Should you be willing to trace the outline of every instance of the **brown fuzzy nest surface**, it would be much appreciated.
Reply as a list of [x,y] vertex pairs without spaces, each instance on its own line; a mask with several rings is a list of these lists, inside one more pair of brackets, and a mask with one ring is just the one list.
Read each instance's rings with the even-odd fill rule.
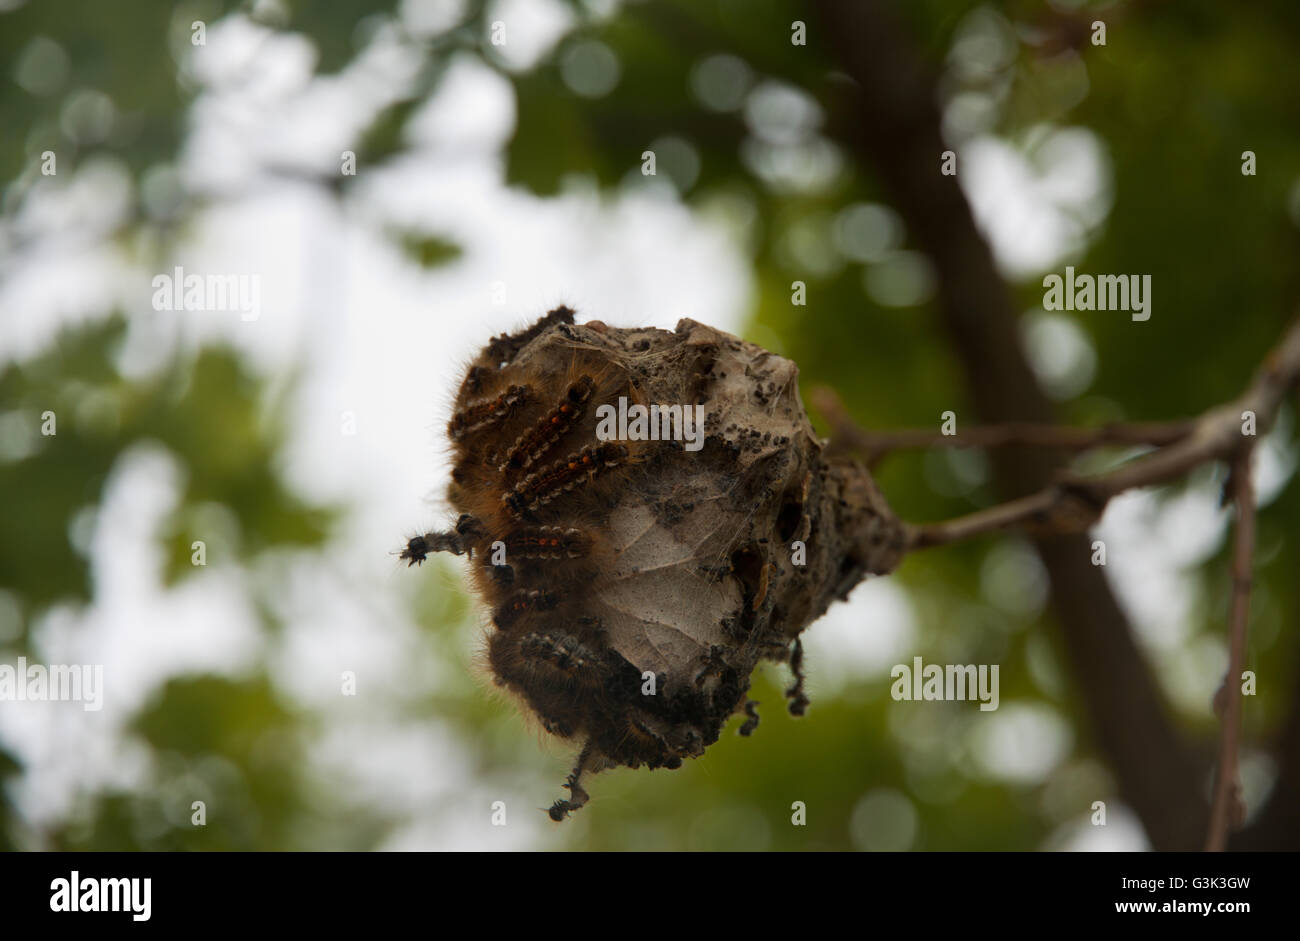
[[[706,325],[683,319],[674,330],[610,328],[597,320],[576,326],[569,308],[558,308],[521,333],[491,340],[464,376],[449,429],[456,457],[448,500],[461,514],[454,531],[415,537],[403,555],[414,562],[439,549],[469,554],[474,585],[494,612],[487,654],[495,679],[537,714],[546,730],[583,746],[565,799],[550,809],[555,820],[586,802],[581,774],[616,765],[676,768],[714,743],[731,714],[746,713],[742,734],[753,732],[758,717],[746,695],[752,671],[761,659],[792,663],[797,678],[788,692],[792,712],[804,711],[799,633],[868,574],[892,571],[902,550],[902,530],[866,471],[857,463],[827,460],[800,401],[795,363]],[[682,440],[604,441],[597,438],[597,408],[622,396],[631,404],[700,405],[703,409],[702,447],[689,451]]]

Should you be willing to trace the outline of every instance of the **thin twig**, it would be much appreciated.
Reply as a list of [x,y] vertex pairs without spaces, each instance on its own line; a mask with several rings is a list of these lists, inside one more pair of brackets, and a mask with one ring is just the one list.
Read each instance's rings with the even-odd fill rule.
[[1300,383],[1300,320],[1295,321],[1247,389],[1235,402],[1212,409],[1194,421],[1191,431],[1174,442],[1102,474],[1087,476],[1062,473],[1055,483],[1034,494],[948,521],[905,526],[905,551],[951,543],[987,532],[1024,524],[1050,532],[1080,532],[1097,522],[1110,499],[1126,490],[1171,482],[1203,464],[1218,460],[1237,460],[1272,424],[1288,392]]
[[812,391],[812,400],[831,425],[835,448],[857,452],[869,467],[892,451],[940,446],[960,448],[976,447],[987,448],[1022,445],[1081,452],[1108,445],[1146,445],[1160,447],[1185,438],[1196,427],[1193,420],[1141,423],[1115,423],[1089,428],[1014,422],[989,426],[959,427],[951,436],[939,430],[920,428],[883,431],[863,429],[851,420],[839,396],[826,386]]
[[1255,537],[1255,503],[1250,470],[1250,460],[1253,449],[1247,449],[1234,465],[1232,474],[1237,512],[1233,564],[1233,587],[1229,641],[1229,665],[1216,703],[1221,719],[1218,761],[1206,851],[1221,851],[1225,848],[1230,830],[1239,828],[1244,821],[1238,776],[1238,756],[1242,707],[1241,675],[1245,656]]
[[905,544],[908,551],[958,542],[988,532],[1010,528],[1033,521],[1045,525],[1059,497],[1056,489],[1050,489],[939,523],[908,526]]

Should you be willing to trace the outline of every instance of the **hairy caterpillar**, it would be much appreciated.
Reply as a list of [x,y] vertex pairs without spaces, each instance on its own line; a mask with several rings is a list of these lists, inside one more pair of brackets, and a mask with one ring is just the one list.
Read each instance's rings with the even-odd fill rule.
[[[787,695],[794,713],[806,708],[799,632],[867,571],[887,570],[902,541],[892,516],[860,466],[825,462],[799,400],[793,363],[690,320],[674,331],[611,328],[597,321],[576,326],[572,309],[560,306],[520,333],[494,337],[464,372],[448,427],[453,463],[448,499],[459,515],[453,530],[411,538],[401,556],[414,565],[436,550],[470,556],[472,582],[493,616],[485,657],[496,685],[512,694],[552,734],[581,744],[577,763],[549,814],[558,821],[587,802],[583,774],[618,765],[675,768],[716,741],[727,718],[740,714],[744,736],[758,727],[757,704],[747,698],[751,672],[762,658],[791,663],[797,676]],[[605,440],[595,413],[622,400],[702,411],[701,437],[686,448],[681,440]],[[803,541],[809,561],[836,575],[826,583],[809,579],[788,550],[791,538]],[[872,531],[874,557],[838,534]],[[851,512],[870,516],[841,523],[836,516]]]

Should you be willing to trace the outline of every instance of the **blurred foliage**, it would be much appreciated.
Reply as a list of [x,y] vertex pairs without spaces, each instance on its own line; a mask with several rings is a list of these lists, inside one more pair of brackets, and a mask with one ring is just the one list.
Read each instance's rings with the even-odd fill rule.
[[455,243],[441,237],[410,232],[399,232],[394,234],[407,257],[419,265],[427,268],[452,263],[461,256],[463,250]]
[[[161,444],[186,469],[182,498],[169,523],[167,584],[198,570],[191,562],[193,533],[185,524],[203,506],[215,503],[231,510],[241,545],[230,548],[251,555],[277,544],[318,545],[326,534],[330,512],[304,504],[279,481],[271,460],[284,431],[268,410],[278,408],[230,349],[205,348],[190,360],[178,360],[163,376],[144,382],[123,377],[112,362],[126,329],[123,319],[115,317],[83,330],[64,333],[51,349],[32,360],[0,373],[0,398],[7,411],[22,416],[23,428],[10,431],[32,449],[20,460],[0,463],[0,486],[6,494],[23,495],[8,506],[4,525],[11,536],[0,543],[0,587],[19,592],[34,609],[65,600],[89,600],[92,591],[86,546],[72,543],[72,523],[79,510],[97,505],[106,479],[121,453],[142,442]],[[52,412],[50,434],[37,429]]]
[[[1188,416],[1239,391],[1300,298],[1300,141],[1293,132],[1300,73],[1294,67],[1300,8],[1291,0],[1236,6],[1216,2],[1086,4],[1073,16],[1026,0],[925,0],[899,5],[919,45],[944,74],[944,95],[982,94],[995,104],[989,131],[1018,146],[1032,164],[1042,127],[1085,127],[1098,137],[1108,165],[1113,206],[1073,263],[1082,271],[1150,273],[1156,313],[1140,325],[1117,313],[1070,314],[1097,356],[1088,390],[1059,401],[1061,420],[1081,423]],[[534,68],[509,68],[486,40],[497,7],[470,1],[452,28],[422,41],[426,62],[412,90],[376,115],[356,144],[362,169],[404,152],[406,121],[434,93],[452,52],[475,52],[510,80],[518,122],[503,154],[508,182],[544,196],[563,193],[573,176],[592,178],[612,193],[668,181],[699,214],[728,227],[751,258],[757,303],[748,337],[798,361],[804,382],[831,385],[868,427],[932,425],[946,408],[967,415],[964,384],[928,301],[887,307],[866,287],[881,261],[845,251],[842,235],[854,207],[888,203],[871,171],[841,141],[854,118],[833,108],[842,75],[811,8],[791,0],[670,0],[623,3],[608,17],[572,2],[573,29]],[[1002,783],[978,772],[968,754],[970,704],[932,704],[923,721],[891,704],[886,676],[819,699],[800,721],[783,713],[779,670],[755,678],[764,721],[752,740],[731,729],[706,757],[675,773],[615,772],[596,778],[594,804],[547,840],[556,845],[605,849],[842,849],[862,846],[849,823],[865,792],[890,787],[913,801],[917,849],[1033,849],[1092,800],[1112,797],[1074,696],[1042,678],[1065,673],[1043,613],[997,606],[985,570],[1001,543],[980,540],[911,559],[896,577],[908,587],[926,661],[1002,663],[1002,702],[1044,703],[1068,720],[1076,736],[1069,759],[1047,782]],[[249,566],[277,547],[327,548],[335,511],[303,502],[277,476],[281,403],[227,348],[205,347],[146,380],[122,375],[115,360],[127,326],[116,317],[62,335],[52,348],[0,372],[0,407],[13,440],[0,463],[0,587],[16,600],[22,625],[0,662],[31,650],[28,628],[54,605],[87,602],[96,591],[75,520],[97,504],[122,455],[143,442],[160,444],[183,470],[182,496],[163,530],[167,584],[202,575],[189,563],[196,518],[218,506],[236,522],[230,556]],[[95,153],[119,158],[134,176],[177,158],[194,86],[180,68],[193,19],[212,23],[241,8],[263,24],[311,39],[322,75],[346,69],[375,25],[400,5],[379,3],[81,2],[41,0],[0,15],[3,212],[14,219],[37,180],[40,152],[57,150],[61,176]],[[374,847],[396,822],[381,807],[340,819],[300,767],[315,717],[283,706],[268,672],[235,680],[196,675],[172,679],[146,704],[129,733],[153,758],[152,786],[98,794],[48,840],[60,847],[230,849],[339,845]],[[511,782],[526,768],[531,788],[556,782],[565,759],[540,754],[511,708],[471,679],[472,616],[461,596],[438,589],[459,576],[437,565],[410,604],[453,680],[412,713],[454,729],[470,749],[473,773],[486,783]],[[1248,668],[1260,671],[1260,694],[1247,715],[1251,740],[1280,718],[1296,652],[1297,583],[1300,488],[1288,488],[1261,513],[1257,599]],[[909,519],[950,517],[990,503],[993,495],[978,460],[923,453],[892,458],[878,476],[892,504]],[[1223,546],[1196,574],[1201,594],[1185,646],[1221,635],[1229,588]],[[950,69],[955,40],[977,26],[1013,37],[1013,55],[984,73]],[[573,71],[593,41],[613,55],[618,80],[602,95],[573,92]],[[423,265],[454,263],[461,250],[436,234],[396,232],[407,256]],[[1091,13],[1110,22],[1106,47],[1055,48],[1049,37]],[[34,91],[14,81],[24,63],[51,52],[36,39],[56,42],[67,72]],[[186,827],[192,780],[223,809],[221,826]],[[0,849],[22,830],[0,790]],[[1037,276],[1012,285],[1026,312],[1042,302]],[[1178,718],[1189,734],[1210,734],[1209,706]],[[1163,653],[1153,658],[1163,681],[1182,667]],[[793,800],[807,803],[807,827],[789,826]],[[1242,151],[1258,154],[1258,176],[1240,175]],[[44,410],[58,414],[57,436],[38,434]],[[790,45],[794,20],[807,21],[808,46]],[[643,153],[656,150],[658,178],[642,177]],[[791,305],[794,280],[807,282],[808,306]],[[0,782],[22,772],[0,749]],[[1074,774],[1091,788],[1062,803]]]
[[[112,317],[98,324],[62,333],[49,351],[0,373],[0,400],[7,415],[19,418],[7,426],[8,448],[23,447],[0,462],[0,491],[7,495],[0,530],[0,590],[20,599],[21,622],[13,646],[0,645],[0,662],[13,662],[19,654],[36,657],[28,631],[53,605],[89,602],[95,593],[90,564],[91,546],[80,523],[87,508],[93,513],[120,458],[138,446],[162,446],[185,472],[178,499],[160,533],[165,549],[164,585],[207,572],[192,563],[192,543],[200,532],[209,541],[214,527],[192,528],[204,508],[225,507],[233,524],[229,544],[213,545],[211,563],[221,563],[222,556],[250,558],[273,547],[321,545],[336,511],[308,505],[284,488],[272,461],[284,431],[276,415],[279,406],[230,349],[213,346],[177,358],[157,377],[143,381],[122,376],[115,363],[127,327],[122,317]],[[273,704],[267,684],[234,684],[203,678],[172,683],[139,719],[140,732],[164,761],[174,749],[190,760],[211,753],[230,763],[224,776],[249,792],[241,797],[255,813],[238,818],[252,829],[243,833],[215,827],[196,830],[200,846],[247,849],[281,845],[295,796],[286,756],[260,766],[248,762],[251,735],[287,719]],[[92,815],[55,839],[62,846],[98,849],[181,848],[173,831],[142,841],[137,821],[159,819],[148,812],[157,795],[112,794],[105,795]],[[14,772],[13,760],[0,749],[0,778]],[[49,414],[51,435],[38,430]],[[176,820],[174,806],[163,819]]]

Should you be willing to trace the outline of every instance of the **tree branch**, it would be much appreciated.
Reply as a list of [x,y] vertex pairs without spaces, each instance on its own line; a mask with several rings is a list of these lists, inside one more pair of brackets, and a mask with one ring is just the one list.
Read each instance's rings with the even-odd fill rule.
[[[1221,719],[1217,766],[1206,851],[1221,851],[1227,847],[1230,831],[1241,827],[1245,814],[1241,799],[1237,765],[1243,712],[1240,679],[1245,658],[1255,534],[1255,502],[1251,477],[1251,462],[1257,437],[1271,427],[1287,394],[1300,387],[1300,321],[1298,317],[1265,361],[1247,389],[1233,402],[1211,409],[1189,424],[1170,444],[1108,472],[1087,477],[1061,472],[1053,484],[1035,493],[944,522],[918,525],[901,523],[902,545],[892,564],[900,564],[908,552],[951,543],[1016,526],[1030,527],[1039,534],[1082,532],[1099,520],[1110,498],[1130,489],[1169,482],[1210,461],[1231,461],[1228,489],[1234,494],[1237,516],[1234,545],[1229,665],[1215,704]],[[881,438],[854,425],[832,393],[824,392],[821,405],[839,432],[856,442],[879,442]],[[1100,440],[1087,429],[1063,429],[1079,442]],[[1004,443],[993,433],[982,438],[989,443]],[[1051,439],[1051,429],[1043,429],[1043,440]]]
[[1255,503],[1250,471],[1253,449],[1246,449],[1234,465],[1232,474],[1237,512],[1233,566],[1233,590],[1230,629],[1229,665],[1216,703],[1221,719],[1217,769],[1206,851],[1222,851],[1226,847],[1229,829],[1238,829],[1245,820],[1238,776],[1238,750],[1241,727],[1242,697],[1240,681],[1245,655],[1255,536]]
[[[1020,348],[1016,307],[955,179],[938,173],[941,155],[947,148],[940,131],[936,79],[887,4],[877,0],[818,0],[822,32],[850,80],[828,127],[874,169],[907,224],[910,238],[930,257],[938,273],[937,310],[964,371],[974,409],[985,424],[1015,421],[1050,424],[1053,410]],[[1207,767],[1200,756],[1181,739],[1129,625],[1101,570],[1090,564],[1088,546],[1082,535],[1045,534],[1034,539],[1049,576],[1052,602],[1064,651],[1100,750],[1116,774],[1120,794],[1138,814],[1155,848],[1192,849],[1201,845],[1206,804],[1199,784]],[[991,453],[996,482],[1007,497],[1043,489],[1055,479],[1062,452],[1006,447]]]
[[[1191,423],[1191,430],[1164,447],[1103,474],[1086,477],[1060,472],[1055,482],[1036,493],[948,521],[907,527],[906,550],[942,545],[985,533],[1027,523],[1040,531],[1082,532],[1098,520],[1111,498],[1130,489],[1166,483],[1183,476],[1200,465],[1217,460],[1234,460],[1234,476],[1242,455],[1251,450],[1255,438],[1270,428],[1288,391],[1300,384],[1300,319],[1296,320],[1243,394],[1232,403],[1212,409]],[[1086,438],[1086,429],[1065,429],[1082,439]],[[1248,415],[1253,417],[1249,435],[1242,433]],[[856,436],[870,441],[871,433],[859,430]]]
[[1109,445],[1140,445],[1163,446],[1185,438],[1195,427],[1190,420],[1146,423],[1113,423],[1092,428],[1018,422],[987,426],[960,427],[952,434],[925,428],[890,430],[867,430],[856,425],[849,416],[838,394],[828,387],[818,387],[812,391],[812,400],[831,426],[833,450],[849,450],[858,454],[869,468],[893,451],[934,447],[983,448],[1022,446],[1054,448],[1067,451],[1082,452]]

